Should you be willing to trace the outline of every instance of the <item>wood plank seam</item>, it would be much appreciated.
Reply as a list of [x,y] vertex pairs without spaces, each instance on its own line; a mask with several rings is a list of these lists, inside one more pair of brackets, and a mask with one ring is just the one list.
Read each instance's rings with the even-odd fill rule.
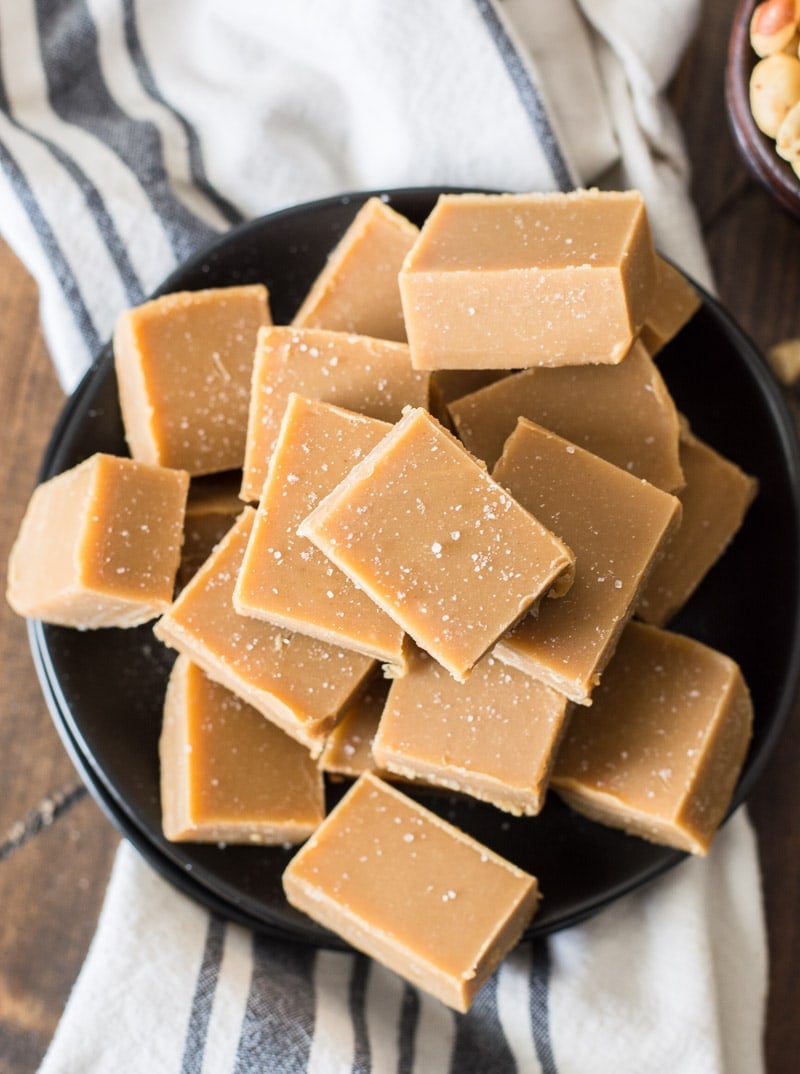
[[731,211],[735,209],[746,195],[757,189],[756,185],[744,172],[726,193],[705,219],[701,221],[701,226],[704,237],[708,237]]
[[71,784],[47,796],[30,812],[26,818],[12,825],[5,840],[0,846],[0,862],[6,860],[17,850],[55,822],[86,796],[87,790],[83,783]]

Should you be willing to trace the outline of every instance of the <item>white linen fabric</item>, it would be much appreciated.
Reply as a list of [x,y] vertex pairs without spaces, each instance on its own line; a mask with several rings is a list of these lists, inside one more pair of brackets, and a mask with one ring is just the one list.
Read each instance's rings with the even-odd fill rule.
[[[64,388],[72,389],[110,333],[119,310],[144,298],[179,261],[231,224],[287,205],[348,190],[435,184],[542,190],[593,184],[638,186],[645,194],[658,247],[707,285],[709,272],[686,187],[687,166],[678,129],[661,95],[695,26],[700,0],[401,0],[295,0],[290,4],[258,0],[0,0],[0,230],[38,280],[46,337]],[[742,810],[722,831],[707,860],[687,862],[578,927],[518,948],[483,990],[469,1015],[459,1017],[362,956],[322,951],[262,937],[221,921],[166,884],[125,844],[121,845],[95,940],[42,1069],[43,1074],[74,1072],[367,1072],[661,1072],[758,1074],[766,983],[766,951],[755,846]]]

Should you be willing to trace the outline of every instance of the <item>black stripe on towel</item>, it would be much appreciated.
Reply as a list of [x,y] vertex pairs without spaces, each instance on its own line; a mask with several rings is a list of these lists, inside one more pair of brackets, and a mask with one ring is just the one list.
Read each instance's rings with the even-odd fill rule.
[[549,1001],[549,988],[551,964],[548,944],[546,939],[540,938],[533,941],[531,948],[531,969],[529,985],[529,996],[531,1023],[536,1051],[543,1074],[557,1074],[550,1032]]
[[[8,178],[20,203],[36,232],[52,271],[60,286],[66,302],[85,344],[89,360],[95,357],[101,346],[101,341],[72,270],[54,234],[47,218],[33,192],[22,169],[5,144],[0,139],[0,165]],[[8,102],[1,70],[0,71],[0,109],[8,115]],[[10,123],[17,125],[11,118]]]
[[233,1074],[295,1074],[306,1069],[310,1053],[315,1017],[313,980],[314,952],[312,948],[283,942],[276,939],[256,936],[254,942],[254,964],[250,990],[239,1042]]
[[540,145],[545,155],[557,186],[562,191],[571,190],[575,185],[557,140],[538,90],[506,30],[491,0],[473,0],[490,33],[532,125]]
[[144,191],[168,238],[176,258],[181,261],[216,235],[215,230],[192,213],[172,192],[163,159],[161,135],[152,122],[134,120],[121,110],[107,88],[100,65],[95,24],[84,0],[37,0],[37,14],[44,67],[48,74],[50,107],[65,121],[90,132],[112,150],[137,180]]
[[197,980],[187,1031],[181,1070],[181,1074],[201,1074],[210,1017],[219,976],[225,937],[225,923],[213,913],[209,920],[202,961]]
[[419,1015],[420,1003],[418,995],[415,989],[406,983],[404,988],[400,1011],[398,1030],[398,1065],[397,1074],[412,1074],[414,1063],[414,1042]]
[[199,139],[196,131],[183,114],[168,102],[159,89],[144,53],[138,31],[135,0],[123,0],[125,34],[126,44],[137,71],[141,84],[147,93],[172,113],[183,129],[186,135],[193,183],[212,202],[227,221],[231,224],[241,223],[244,218],[237,208],[214,188],[206,174]]
[[349,1003],[354,1035],[354,1055],[352,1074],[370,1074],[371,1066],[371,1056],[367,1028],[365,1006],[367,984],[370,967],[370,960],[361,954],[355,956],[349,994]]
[[131,304],[141,301],[143,294],[139,280],[132,266],[125,247],[106,208],[102,197],[97,189],[88,179],[70,156],[49,139],[34,130],[30,129],[14,115],[13,106],[4,87],[2,106],[12,124],[18,129],[47,149],[50,153],[68,173],[80,190],[89,209],[96,222],[119,274],[126,294]]
[[450,1068],[452,1074],[516,1074],[516,1063],[504,1035],[498,1014],[497,999],[497,973],[481,989],[467,1014],[456,1016],[456,1034]]

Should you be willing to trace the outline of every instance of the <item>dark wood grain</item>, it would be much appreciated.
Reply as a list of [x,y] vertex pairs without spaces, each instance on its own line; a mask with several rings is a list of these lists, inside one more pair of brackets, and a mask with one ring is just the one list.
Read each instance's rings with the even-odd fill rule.
[[[86,796],[48,825],[53,806],[80,783],[58,739],[34,675],[24,625],[0,599],[0,845],[16,845],[29,817],[42,816],[42,831],[7,854],[0,863],[0,1074],[23,1074],[35,1070],[49,1042],[93,933],[118,838],[93,801]],[[0,483],[5,493],[0,522],[0,584],[4,593],[9,548],[32,488],[43,448],[63,400],[40,333],[36,288],[7,247],[0,245]]]
[[[780,208],[742,164],[725,116],[724,79],[725,52],[735,5],[731,2],[706,2],[698,32],[671,92],[685,134],[693,171],[692,192],[699,211],[721,299],[762,350],[785,338],[800,336],[800,224]],[[770,953],[770,981],[765,1049],[767,1074],[794,1074],[800,1067],[800,929],[798,922],[800,903],[800,706],[796,706],[781,743],[751,797],[749,807],[758,835]],[[797,390],[786,393],[797,420],[800,415]],[[765,584],[780,585],[780,579],[766,579]]]
[[[90,798],[85,797],[0,863],[0,1074],[27,1074],[35,1069],[48,1043],[93,933],[118,837]],[[723,301],[762,348],[790,335],[800,335],[800,227],[752,180],[739,159],[725,116],[723,81],[726,48],[734,6],[732,0],[706,0],[700,29],[672,89],[672,98],[685,132],[693,169],[693,191]],[[796,1074],[800,1053],[800,926],[800,708],[790,722],[781,745],[751,799],[750,810],[759,834],[771,960],[766,1056],[768,1074]],[[3,590],[8,551],[33,483],[39,458],[62,400],[39,330],[36,289],[7,248],[0,246],[0,477],[6,500],[0,518],[0,568]],[[0,601],[0,844],[45,801],[69,792],[79,782],[51,725],[32,669],[23,625]],[[780,579],[766,578],[765,584],[780,585]]]

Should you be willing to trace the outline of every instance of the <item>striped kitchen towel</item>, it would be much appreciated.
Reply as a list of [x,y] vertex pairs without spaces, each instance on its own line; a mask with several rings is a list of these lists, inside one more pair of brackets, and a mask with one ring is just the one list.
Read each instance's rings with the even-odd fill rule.
[[158,877],[126,843],[120,847],[95,938],[40,1074],[371,1074],[677,1074],[756,1074],[763,1069],[760,1044],[765,966],[753,837],[741,810],[722,830],[707,860],[688,860],[645,890],[629,895],[584,924],[516,948],[481,992],[467,1015],[458,1015],[363,956],[314,949],[259,936],[207,913]]
[[[347,190],[438,184],[515,189],[563,189],[592,182],[640,188],[646,197],[658,246],[707,284],[708,269],[686,188],[686,165],[678,132],[661,95],[698,17],[699,0],[407,0],[239,1],[222,5],[209,0],[0,0],[0,229],[39,282],[43,326],[62,384],[71,389],[106,339],[120,310],[141,300],[182,259],[229,225],[279,207]],[[120,848],[95,940],[42,1069],[45,1074],[228,1072],[555,1072],[616,1071],[757,1073],[762,1067],[760,1046],[766,978],[765,942],[754,841],[742,811],[722,831],[707,861],[689,861],[587,923],[513,952],[465,1017],[456,1015],[361,956],[321,951],[252,935],[209,914],[159,879],[126,844]]]

